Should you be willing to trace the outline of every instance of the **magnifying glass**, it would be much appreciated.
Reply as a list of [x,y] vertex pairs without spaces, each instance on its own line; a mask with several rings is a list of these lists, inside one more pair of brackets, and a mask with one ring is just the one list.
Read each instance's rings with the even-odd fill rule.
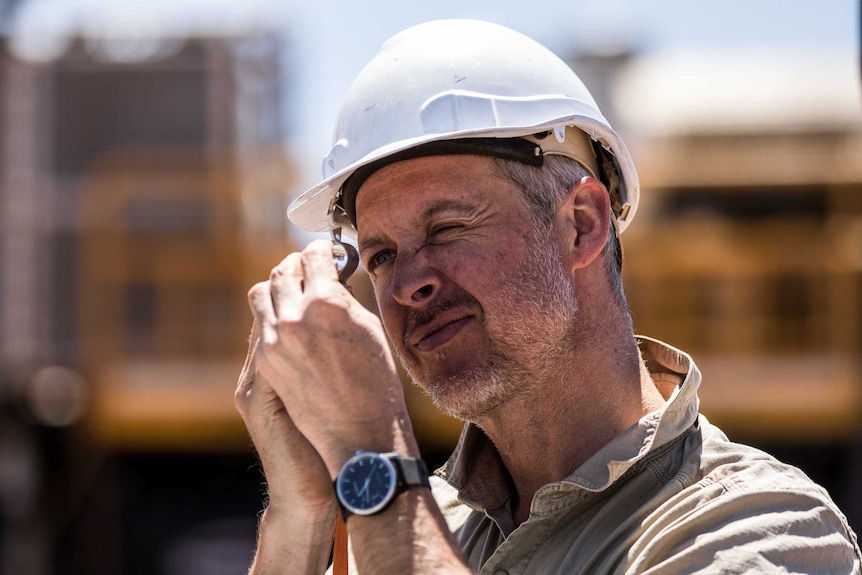
[[359,254],[355,247],[350,244],[341,242],[341,228],[333,228],[331,232],[333,247],[333,262],[338,273],[340,283],[346,283],[358,267],[359,259]]

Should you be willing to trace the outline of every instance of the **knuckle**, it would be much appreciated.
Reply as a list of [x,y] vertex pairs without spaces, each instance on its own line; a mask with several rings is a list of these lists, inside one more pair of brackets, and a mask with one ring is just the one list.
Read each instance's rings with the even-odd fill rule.
[[[272,336],[263,338],[261,347],[264,355],[272,354],[278,352],[280,348],[280,337],[276,336]],[[278,320],[278,330],[280,334],[283,330],[283,326],[286,322],[286,320]]]
[[276,280],[285,275],[285,269],[280,265],[271,269],[269,277],[270,281]]
[[309,243],[303,253],[319,253],[329,251],[331,252],[332,247],[332,243],[330,240],[322,239],[315,239]]
[[281,316],[276,319],[276,328],[280,336],[285,337],[295,332],[300,322],[292,317],[286,316]]
[[247,388],[247,386],[243,384],[238,387],[234,394],[234,404],[237,411],[238,411],[244,418],[248,410],[248,404],[250,392]]
[[288,274],[289,270],[296,269],[297,262],[300,254],[296,252],[293,252],[286,257],[270,271],[270,281],[281,278]]
[[253,302],[264,296],[269,289],[268,284],[270,282],[258,282],[250,288],[248,292],[247,297],[250,302]]

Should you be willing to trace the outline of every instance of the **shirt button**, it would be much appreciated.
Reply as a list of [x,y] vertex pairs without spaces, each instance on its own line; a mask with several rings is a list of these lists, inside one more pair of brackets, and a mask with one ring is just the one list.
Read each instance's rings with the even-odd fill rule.
[[509,575],[507,571],[505,570],[496,570],[494,573],[494,575]]

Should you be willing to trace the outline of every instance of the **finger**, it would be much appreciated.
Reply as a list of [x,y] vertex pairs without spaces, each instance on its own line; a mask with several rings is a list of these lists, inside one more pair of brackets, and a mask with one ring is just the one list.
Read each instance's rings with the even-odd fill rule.
[[238,382],[238,388],[251,384],[254,378],[255,364],[255,352],[259,342],[260,336],[260,330],[258,322],[255,318],[254,320],[248,340],[248,349],[247,354]]
[[324,240],[316,240],[308,245],[301,255],[302,269],[305,280],[305,288],[313,290],[325,285],[330,285],[334,282],[339,283],[336,267],[333,262],[332,242]]
[[299,253],[291,253],[277,266],[273,269],[270,276],[271,304],[277,318],[286,319],[291,319],[297,314],[299,302],[301,301],[303,290],[303,272]]
[[254,412],[267,409],[265,404],[275,401],[278,405],[269,407],[269,411],[283,409],[283,405],[267,381],[260,373],[257,368],[257,354],[261,338],[260,325],[255,317],[249,338],[249,344],[247,356],[239,378],[234,398],[236,407],[246,423],[250,431],[255,426],[254,418],[250,415]]
[[249,345],[247,355],[238,380],[234,396],[234,401],[235,407],[242,417],[244,421],[247,420],[247,412],[248,404],[251,399],[256,372],[255,358],[260,336],[259,322],[255,318],[249,337]]
[[277,319],[273,304],[271,293],[271,282],[261,282],[252,287],[248,294],[249,303],[255,322],[259,329],[258,336],[258,346],[263,341],[275,341]]

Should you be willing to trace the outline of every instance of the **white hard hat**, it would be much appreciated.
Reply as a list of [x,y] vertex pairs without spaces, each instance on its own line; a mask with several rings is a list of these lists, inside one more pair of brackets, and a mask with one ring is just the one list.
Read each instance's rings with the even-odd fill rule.
[[[579,160],[608,185],[620,232],[632,221],[638,204],[639,186],[633,162],[623,142],[598,109],[596,102],[576,74],[559,58],[536,41],[503,26],[476,20],[438,20],[414,26],[390,38],[354,81],[344,99],[337,122],[332,148],[323,161],[323,180],[297,198],[288,209],[289,220],[309,232],[344,227],[349,234],[356,225],[352,208],[346,208],[342,196],[345,182],[356,173],[359,183],[384,164],[421,155],[453,153],[478,153],[528,161],[531,154],[539,166],[544,153],[559,153]],[[552,144],[545,147],[543,138]]]

